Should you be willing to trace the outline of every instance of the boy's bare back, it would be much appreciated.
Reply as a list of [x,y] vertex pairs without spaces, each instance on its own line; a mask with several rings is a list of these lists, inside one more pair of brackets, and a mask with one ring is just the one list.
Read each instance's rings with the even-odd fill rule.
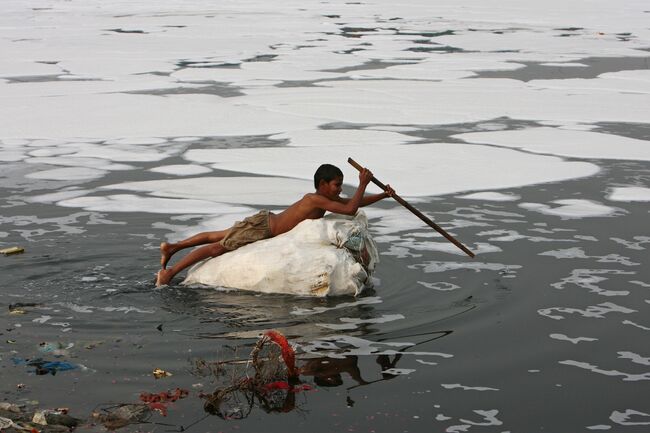
[[319,185],[316,193],[309,193],[282,212],[276,215],[270,213],[270,227],[272,235],[275,236],[287,232],[306,219],[318,219],[323,217],[326,211],[343,214],[354,215],[360,206],[364,205],[363,198],[366,187],[372,178],[372,174],[369,170],[365,169],[360,172],[359,178],[360,182],[354,196],[350,199],[346,199],[339,197],[342,190],[343,177],[340,176],[328,182],[322,181]]

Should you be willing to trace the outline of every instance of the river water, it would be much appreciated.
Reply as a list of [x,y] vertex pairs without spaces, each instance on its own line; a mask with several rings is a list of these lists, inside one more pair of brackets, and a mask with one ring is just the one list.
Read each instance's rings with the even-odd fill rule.
[[[601,0],[588,13],[576,4],[560,16],[534,3],[488,10],[468,0],[461,7],[446,1],[433,11],[428,3],[284,3],[276,9],[255,1],[218,5],[197,1],[180,8],[175,4],[58,2],[3,3],[2,47],[9,55],[0,64],[0,247],[23,246],[25,253],[0,257],[0,396],[31,409],[68,407],[71,415],[88,421],[92,413],[139,401],[142,394],[186,389],[187,396],[119,431],[281,432],[576,432],[583,431],[646,432],[650,423],[647,383],[650,378],[650,274],[648,270],[650,178],[647,29],[642,1],[622,11]],[[340,165],[346,175],[345,193],[353,193],[357,180],[346,156],[368,165],[379,178],[478,254],[471,260],[394,201],[386,200],[364,209],[381,256],[372,288],[357,297],[309,298],[180,285],[180,277],[167,287],[155,288],[160,241],[179,239],[199,231],[221,229],[259,208],[281,209],[312,190],[310,175],[322,161]],[[225,412],[206,411],[206,396],[252,372],[248,359],[261,334],[273,328],[286,336],[296,352],[302,386],[289,393],[281,388],[269,396],[234,394]],[[76,431],[107,431],[101,424],[87,422]],[[156,368],[171,374],[156,379]]]

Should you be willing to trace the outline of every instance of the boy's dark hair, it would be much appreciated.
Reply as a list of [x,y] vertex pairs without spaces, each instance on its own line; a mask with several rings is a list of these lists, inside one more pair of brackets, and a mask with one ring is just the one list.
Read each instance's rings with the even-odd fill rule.
[[314,183],[315,189],[318,189],[321,180],[323,180],[328,183],[338,177],[343,177],[342,171],[337,167],[333,165],[329,164],[322,164],[316,171],[314,175]]

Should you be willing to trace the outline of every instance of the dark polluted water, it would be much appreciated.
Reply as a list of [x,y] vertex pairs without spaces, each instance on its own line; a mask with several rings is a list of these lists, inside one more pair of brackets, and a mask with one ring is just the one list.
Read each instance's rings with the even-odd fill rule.
[[[360,297],[317,299],[182,287],[176,284],[158,289],[152,284],[159,260],[158,245],[170,232],[157,223],[175,223],[172,216],[141,213],[101,213],[27,202],[21,185],[2,187],[2,245],[23,245],[25,254],[0,257],[1,291],[0,392],[4,401],[42,408],[68,407],[72,416],[88,420],[93,411],[139,401],[143,394],[187,390],[186,396],[166,405],[166,417],[155,410],[144,423],[123,426],[118,431],[258,432],[262,431],[359,432],[574,432],[585,431],[646,432],[650,423],[650,404],[646,398],[650,376],[650,273],[647,268],[650,239],[647,202],[615,202],[607,199],[611,187],[648,183],[650,164],[639,162],[597,161],[603,170],[590,178],[500,191],[518,197],[512,201],[478,201],[445,195],[415,205],[478,253],[475,259],[439,250],[443,240],[390,202],[367,211],[382,256],[372,289]],[[227,414],[206,410],[204,395],[212,394],[225,380],[208,365],[228,359],[247,360],[260,334],[270,328],[282,332],[296,349],[302,387],[295,392],[277,391],[272,399],[240,395]],[[575,218],[552,214],[558,200],[588,201],[594,205],[592,215]],[[392,229],[394,219],[414,221],[408,230]],[[106,431],[103,426],[86,424],[76,431]],[[157,380],[154,369],[171,373]]]

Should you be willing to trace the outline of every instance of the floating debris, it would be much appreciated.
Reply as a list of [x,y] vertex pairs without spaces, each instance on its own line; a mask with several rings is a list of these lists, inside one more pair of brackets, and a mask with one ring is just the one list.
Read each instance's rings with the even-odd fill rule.
[[40,305],[41,304],[33,303],[17,303],[13,304],[9,304],[8,309],[9,307],[9,313],[13,315],[25,314],[29,311],[25,308],[32,307],[36,307]]
[[159,368],[155,368],[152,373],[156,379],[160,379],[166,377],[168,377],[172,376],[172,373],[166,371]]
[[15,246],[15,247],[0,249],[0,254],[7,256],[16,254],[20,254],[25,252],[24,248]]
[[121,428],[131,424],[137,424],[147,422],[151,415],[151,410],[147,404],[141,403],[143,404],[124,404],[100,409],[102,412],[93,412],[91,418],[104,425],[105,428],[109,430],[113,430]]
[[54,410],[40,410],[35,412],[31,422],[42,425],[61,425],[71,429],[76,427],[81,421],[81,420],[68,415],[68,408],[61,408]]
[[[217,363],[216,367],[210,370],[217,372],[214,377],[221,381],[221,385],[211,394],[200,394],[201,398],[205,399],[204,410],[227,420],[240,419],[247,417],[256,403],[264,410],[268,412],[288,412],[295,408],[296,401],[295,394],[304,391],[309,391],[313,389],[311,385],[300,383],[298,369],[295,365],[295,352],[284,335],[277,331],[266,331],[258,341],[252,351],[248,360],[234,360]],[[255,375],[250,374],[250,365],[255,369]]]
[[39,351],[43,353],[47,353],[53,355],[51,356],[60,357],[69,356],[70,354],[68,350],[74,347],[74,343],[70,343],[66,345],[60,342],[41,342],[39,345]]
[[45,375],[49,374],[54,375],[60,371],[68,371],[80,368],[80,366],[75,364],[63,361],[48,361],[41,358],[31,359],[11,358],[15,365],[25,365],[29,367],[34,367],[34,373],[37,375]]
[[140,400],[148,405],[151,410],[155,410],[164,416],[167,416],[168,404],[184,398],[189,395],[189,391],[184,389],[176,388],[174,392],[167,391],[154,394],[143,392],[140,396]]

